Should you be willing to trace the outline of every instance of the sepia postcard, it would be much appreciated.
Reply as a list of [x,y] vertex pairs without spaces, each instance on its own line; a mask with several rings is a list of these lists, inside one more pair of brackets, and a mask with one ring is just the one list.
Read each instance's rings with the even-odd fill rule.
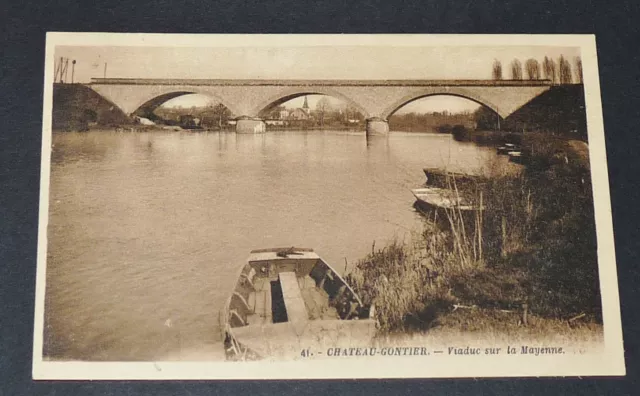
[[33,365],[33,379],[280,379],[570,376],[620,376],[625,372],[607,166],[594,35],[217,35],[82,33],[47,33],[44,84],[42,162]]

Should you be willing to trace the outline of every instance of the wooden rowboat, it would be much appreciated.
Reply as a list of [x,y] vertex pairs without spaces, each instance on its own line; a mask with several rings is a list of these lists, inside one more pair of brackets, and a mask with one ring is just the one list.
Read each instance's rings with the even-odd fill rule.
[[479,209],[479,206],[466,197],[462,195],[458,192],[453,190],[434,187],[413,189],[412,192],[419,204],[430,209],[454,209],[464,211],[470,211]]
[[225,352],[228,360],[251,360],[271,358],[283,358],[287,359],[325,353],[328,347],[334,347],[345,341],[350,346],[361,344],[368,345],[375,333],[377,322],[373,319],[374,309],[364,304],[352,289],[337,272],[311,249],[301,248],[274,248],[252,251],[245,266],[240,271],[237,282],[221,313]]
[[472,188],[477,185],[485,182],[485,178],[481,176],[458,172],[453,172],[445,169],[435,168],[424,168],[423,171],[426,177],[426,184],[431,187],[436,187],[445,189],[449,189],[455,186],[459,188],[468,187]]
[[505,143],[504,145],[497,148],[497,154],[502,155],[509,155],[510,152],[517,152],[522,150],[520,146],[512,143]]

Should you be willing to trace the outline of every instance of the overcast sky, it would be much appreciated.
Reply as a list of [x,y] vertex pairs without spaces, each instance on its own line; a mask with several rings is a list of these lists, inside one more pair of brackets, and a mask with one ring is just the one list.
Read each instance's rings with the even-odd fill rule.
[[[556,58],[563,54],[572,64],[580,49],[573,47],[532,46],[441,46],[437,47],[365,46],[344,45],[339,46],[281,47],[189,47],[99,46],[57,46],[54,54],[55,58],[65,57],[75,61],[74,82],[89,82],[91,78],[104,76],[106,63],[106,76],[110,78],[144,78],[275,79],[490,79],[494,59],[502,61],[504,77],[509,78],[508,65],[516,57],[524,64],[525,59],[532,58],[542,61],[545,56]],[[400,111],[450,111],[473,110],[477,105],[463,99],[448,97],[436,97],[415,101]],[[316,98],[310,98],[310,107],[315,107]],[[191,106],[190,99],[185,98],[183,106]],[[72,79],[70,69],[66,80]]]

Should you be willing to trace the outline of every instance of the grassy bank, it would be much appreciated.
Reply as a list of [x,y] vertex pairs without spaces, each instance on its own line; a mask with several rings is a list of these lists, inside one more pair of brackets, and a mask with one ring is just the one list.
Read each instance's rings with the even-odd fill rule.
[[363,299],[375,305],[382,331],[389,332],[431,329],[435,326],[444,326],[454,330],[469,329],[499,331],[513,331],[512,326],[530,327],[535,323],[541,334],[545,331],[557,331],[559,322],[567,328],[596,325],[601,322],[601,315],[592,196],[586,144],[580,142],[558,140],[532,134],[521,142],[531,150],[530,161],[523,171],[516,174],[505,172],[497,165],[486,171],[491,176],[474,185],[457,186],[454,179],[450,180],[451,186],[462,194],[482,198],[484,210],[470,216],[454,211],[446,211],[447,227],[438,227],[426,221],[422,231],[413,235],[408,241],[397,241],[372,252],[357,263],[349,278]]
[[450,132],[456,141],[465,142],[472,142],[479,145],[490,146],[497,146],[506,143],[522,144],[526,142],[538,142],[542,139],[550,139],[554,141],[576,139],[576,137],[570,134],[558,134],[535,132],[516,132],[508,130],[499,131],[491,130],[474,130],[459,125],[450,130]]

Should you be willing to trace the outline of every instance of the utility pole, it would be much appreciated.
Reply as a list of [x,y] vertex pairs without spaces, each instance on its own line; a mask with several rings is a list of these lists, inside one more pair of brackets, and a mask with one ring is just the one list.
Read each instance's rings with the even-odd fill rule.
[[107,68],[107,64],[105,61],[104,68],[103,78],[106,78]]
[[61,64],[59,62],[55,62],[54,79],[54,83],[57,82],[58,78],[58,75]]
[[71,82],[73,85],[74,81],[74,76],[76,60],[72,60],[72,73]]
[[[60,83],[64,83],[64,80],[66,80],[68,70],[68,58],[65,58],[61,57],[60,60]],[[64,75],[64,79],[63,81],[63,77]]]

